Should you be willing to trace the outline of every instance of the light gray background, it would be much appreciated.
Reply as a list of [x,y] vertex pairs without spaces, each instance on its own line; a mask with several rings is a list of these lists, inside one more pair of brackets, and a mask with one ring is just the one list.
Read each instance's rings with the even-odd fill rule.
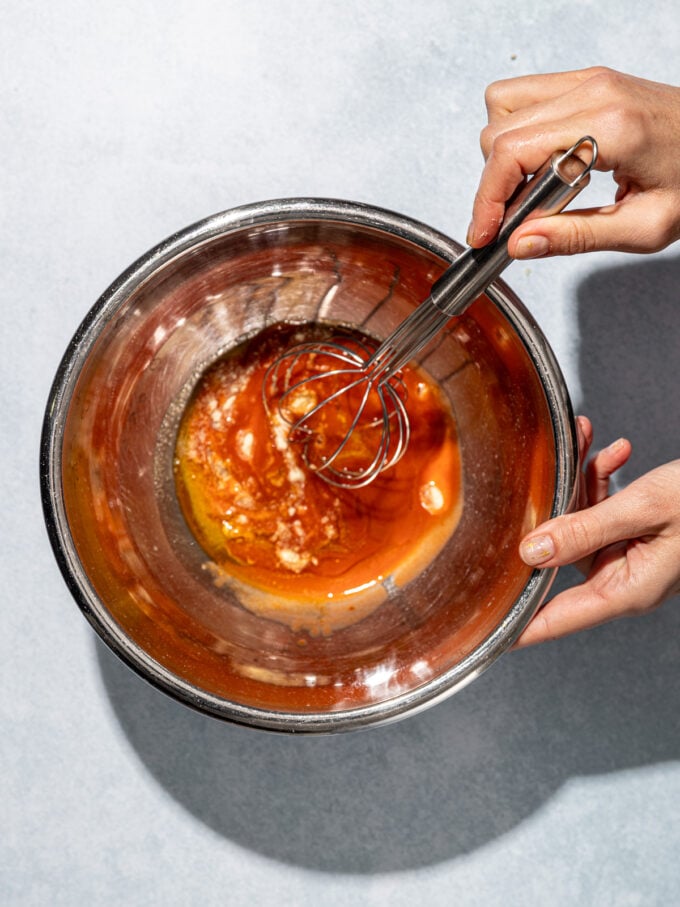
[[[11,905],[523,905],[666,905],[678,902],[680,751],[678,696],[680,610],[676,601],[650,616],[502,658],[486,675],[448,702],[392,727],[337,738],[291,739],[230,727],[194,714],[147,686],[98,643],[67,591],[51,555],[42,521],[38,489],[38,438],[49,385],[69,338],[99,294],[132,260],[175,230],[221,209],[276,196],[317,195],[364,201],[398,210],[463,240],[481,164],[477,137],[484,122],[483,87],[494,78],[601,63],[661,81],[680,82],[680,19],[675,1],[660,2],[461,2],[150,0],[108,2],[4,0],[0,14],[2,381],[2,463],[2,769],[0,773],[0,903]],[[577,409],[592,415],[599,445],[626,434],[636,449],[624,481],[678,454],[679,253],[677,248],[649,258],[605,254],[511,266],[506,279],[534,312],[559,357]],[[612,198],[612,181],[603,177],[590,189],[590,201]]]

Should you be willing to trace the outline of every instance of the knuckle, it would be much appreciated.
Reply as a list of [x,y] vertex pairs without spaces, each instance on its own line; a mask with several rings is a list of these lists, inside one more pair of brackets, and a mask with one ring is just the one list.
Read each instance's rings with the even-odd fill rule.
[[600,113],[600,118],[611,135],[625,139],[627,147],[643,148],[647,140],[647,127],[645,121],[645,111],[627,103],[624,95],[614,94],[609,93]]
[[583,72],[587,78],[605,77],[616,72],[610,68],[604,65],[597,64],[586,68]]
[[652,229],[648,233],[644,247],[644,251],[655,252],[663,250],[677,239],[680,235],[680,193],[676,193],[671,200],[663,197],[659,199],[657,218]]
[[663,521],[666,510],[665,505],[668,501],[668,490],[662,476],[656,470],[630,485],[628,489],[630,497],[630,507],[640,525],[651,529]]
[[493,149],[495,156],[502,160],[514,158],[517,149],[518,139],[515,130],[507,130],[496,135],[494,140]]
[[663,224],[661,227],[651,239],[651,243],[648,250],[653,253],[661,251],[669,246],[677,239],[680,234],[680,226],[673,224]]
[[672,588],[667,588],[665,584],[651,585],[648,583],[642,583],[636,590],[632,590],[627,602],[624,614],[630,617],[640,617],[651,613],[659,608],[673,591]]
[[551,622],[546,615],[543,609],[541,610],[533,617],[531,626],[534,637],[543,641],[548,641],[557,637],[557,634]]
[[671,244],[674,238],[667,232],[663,228],[648,235],[636,248],[644,253],[651,254],[661,251]]
[[604,532],[597,519],[591,511],[586,518],[585,512],[572,515],[563,528],[563,542],[569,550],[585,556],[602,548],[604,544]]
[[496,135],[496,131],[493,126],[487,125],[481,130],[479,142],[485,158],[489,156],[493,147]]
[[604,97],[608,98],[614,96],[618,98],[626,95],[626,85],[627,77],[621,73],[611,68],[604,66],[599,65],[591,67],[585,71],[586,79],[585,85],[590,93],[596,96]]
[[613,68],[602,64],[595,64],[587,69],[586,72],[589,73],[591,78],[596,78],[598,77],[608,79],[614,78],[619,74]]
[[494,159],[503,158],[507,156],[512,143],[512,133],[501,129],[498,124],[489,123],[481,130],[480,137],[480,144],[487,158],[493,153]]
[[484,99],[487,110],[490,113],[501,106],[501,100],[504,95],[505,91],[506,80],[496,80],[488,85],[485,90]]
[[602,141],[600,164],[597,169],[611,169],[603,166],[610,155],[613,162],[621,159],[621,152],[616,148],[623,143],[627,149],[645,149],[649,140],[650,120],[654,118],[654,113],[644,92],[640,90],[639,79],[606,66],[597,65],[578,72],[581,81],[577,89],[582,114],[591,118]]
[[572,255],[594,250],[597,245],[597,238],[591,226],[587,220],[583,218],[569,217],[567,214],[565,221],[567,228],[564,234],[563,247],[563,254]]
[[588,75],[583,87],[590,107],[596,109],[598,119],[604,131],[625,140],[627,146],[643,147],[647,140],[648,128],[647,122],[648,114],[647,107],[636,99],[636,94],[633,88],[631,77],[607,67],[595,67],[587,71]]
[[624,242],[620,244],[621,251],[630,251],[639,252],[643,254],[652,254],[662,250],[671,242],[670,238],[667,242],[665,231],[661,228],[658,228],[632,234],[630,242]]
[[516,177],[516,185],[521,180],[524,174],[519,160],[523,145],[523,132],[519,129],[506,129],[502,130],[492,129],[489,134],[490,143],[488,156],[493,158],[494,164],[498,171]]
[[659,608],[662,603],[662,599],[657,600],[656,598],[650,601],[642,600],[637,600],[631,603],[627,612],[627,616],[634,617],[641,617],[649,614],[658,608]]

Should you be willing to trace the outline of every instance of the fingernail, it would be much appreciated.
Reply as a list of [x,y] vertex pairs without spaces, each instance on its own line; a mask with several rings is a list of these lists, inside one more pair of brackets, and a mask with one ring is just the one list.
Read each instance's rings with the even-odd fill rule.
[[619,438],[607,446],[606,450],[611,453],[615,453],[626,443],[624,438]]
[[468,227],[466,235],[466,241],[467,245],[471,245],[474,239],[474,222],[471,221]]
[[514,255],[515,259],[531,259],[541,257],[547,255],[550,251],[550,242],[545,236],[533,235],[531,236],[524,236],[519,239],[517,243]]
[[552,538],[548,535],[539,535],[526,540],[520,545],[520,554],[522,558],[528,565],[535,566],[545,562],[554,556],[555,552],[555,547]]

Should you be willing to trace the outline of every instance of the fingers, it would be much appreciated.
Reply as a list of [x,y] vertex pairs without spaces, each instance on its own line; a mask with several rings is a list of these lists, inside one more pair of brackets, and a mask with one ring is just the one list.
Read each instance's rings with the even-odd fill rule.
[[[680,513],[677,506],[680,496],[680,459],[656,469],[637,479],[621,491],[577,512],[560,516],[546,522],[527,534],[520,544],[520,556],[529,566],[552,567],[573,564],[617,542],[643,539],[658,535],[673,538],[680,544]],[[587,477],[595,496],[603,494],[609,477],[614,469],[626,462],[631,452],[630,442],[621,439],[600,453]],[[680,555],[675,562],[680,565]]]
[[[584,510],[555,518],[543,524],[524,538],[520,546],[520,554],[525,563],[532,566],[551,567],[572,564],[608,546],[624,540],[637,538],[653,526],[656,514],[637,499],[632,485]],[[600,493],[604,488],[607,469],[592,479]],[[625,446],[611,454],[611,458],[614,462],[627,451]]]
[[591,69],[523,76],[494,82],[489,85],[485,94],[485,100],[489,121],[544,102],[559,98],[591,77],[601,71],[600,67]]
[[[586,581],[559,594],[542,608],[521,636],[516,646],[522,647],[590,628],[614,618],[645,613],[680,591],[680,459],[662,466],[639,478],[625,489],[585,510],[549,521],[529,535],[521,545],[526,562],[551,567],[573,562],[595,552]],[[628,458],[631,444],[621,439],[593,457],[590,475],[586,477],[594,497],[606,495],[606,484],[614,469]]]
[[[564,119],[553,123],[511,130],[496,136],[493,140],[473,204],[472,217],[467,237],[467,243],[477,249],[493,238],[504,216],[507,203],[525,177],[535,173],[550,159],[554,152],[567,150],[580,139],[589,134],[590,123],[579,124],[576,120]],[[602,166],[600,153],[596,167]]]
[[528,220],[514,231],[508,243],[508,252],[513,258],[521,260],[552,256],[573,255],[593,251],[657,252],[673,240],[680,221],[675,201],[680,204],[680,192],[670,209],[668,196],[661,197],[661,193],[648,192],[644,195],[629,195],[624,201],[598,209],[588,209]]
[[530,170],[525,170],[520,162],[509,155],[503,163],[499,163],[497,159],[487,162],[473,204],[472,219],[468,229],[466,242],[474,248],[479,248],[489,243],[495,236],[503,220],[507,201]]
[[659,544],[655,541],[649,543],[638,541],[609,548],[598,555],[587,580],[560,593],[542,607],[516,642],[515,647],[520,648],[570,635],[622,617],[636,616],[651,611],[677,588],[677,564],[678,547],[661,555],[660,548],[654,556],[651,550],[642,552],[638,549],[651,549]]
[[589,504],[596,504],[606,499],[609,493],[609,485],[611,476],[628,461],[632,451],[632,447],[628,439],[620,438],[596,454],[589,462],[586,468],[585,475],[587,496]]
[[[626,609],[630,592],[624,594],[625,601],[619,598],[609,599],[603,596],[600,590],[595,588],[587,579],[584,583],[571,587],[560,593],[542,607],[515,643],[515,648],[521,648],[564,637],[580,631],[593,628],[621,616]],[[610,559],[621,558],[621,554],[617,552],[610,555]],[[624,563],[620,563],[620,569],[625,569]]]
[[532,128],[504,133],[495,139],[484,168],[473,204],[472,217],[467,236],[467,243],[476,248],[486,245],[495,235],[504,217],[506,204],[526,176],[535,173],[555,151],[570,148],[584,133],[576,135],[571,127],[558,122],[550,131],[542,127],[539,132]]
[[611,599],[605,598],[587,582],[570,588],[559,594],[545,605],[535,616],[515,644],[515,648],[521,648],[564,637],[585,630],[591,629],[602,624],[626,615],[637,600],[638,590],[634,592],[632,586],[621,598]]
[[580,415],[575,420],[576,424],[579,458],[581,464],[585,463],[593,440],[593,428],[590,419],[584,416]]

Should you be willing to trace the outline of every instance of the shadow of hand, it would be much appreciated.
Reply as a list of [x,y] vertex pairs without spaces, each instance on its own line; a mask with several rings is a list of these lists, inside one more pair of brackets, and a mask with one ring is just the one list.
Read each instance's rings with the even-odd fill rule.
[[643,259],[595,272],[580,285],[578,292],[578,315],[581,340],[579,362],[583,398],[578,409],[591,418],[595,431],[595,447],[604,446],[623,435],[633,442],[633,455],[629,464],[621,471],[626,481],[680,456],[680,407],[677,402],[678,370],[680,363],[680,257]]

